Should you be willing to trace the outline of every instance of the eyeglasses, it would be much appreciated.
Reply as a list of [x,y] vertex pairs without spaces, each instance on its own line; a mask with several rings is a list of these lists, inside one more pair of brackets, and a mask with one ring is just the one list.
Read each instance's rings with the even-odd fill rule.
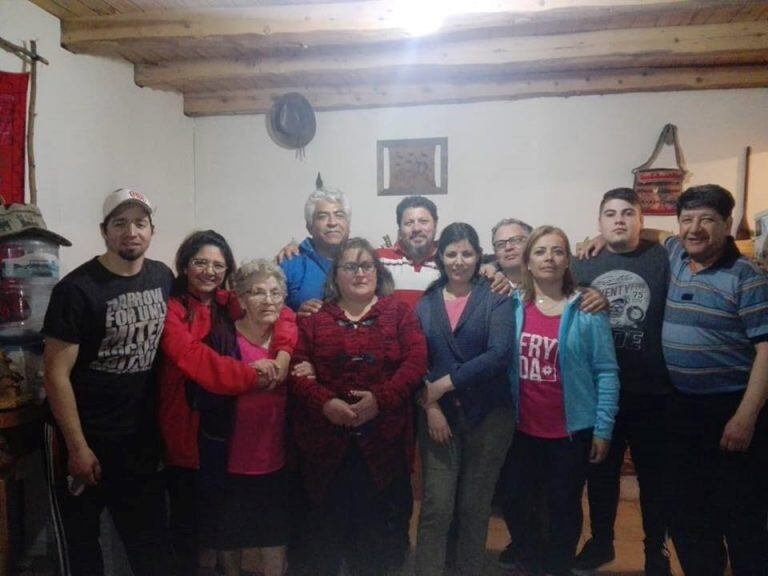
[[339,265],[338,269],[343,272],[350,275],[356,275],[359,269],[365,274],[371,273],[375,268],[375,263],[368,261],[358,263],[350,262]]
[[505,249],[507,245],[514,246],[521,246],[527,241],[528,237],[523,235],[515,236],[493,242],[493,247],[496,251]]
[[280,290],[275,290],[268,292],[259,290],[253,291],[250,290],[245,292],[245,293],[251,300],[262,303],[268,300],[274,303],[282,302],[285,296]]
[[223,263],[214,261],[210,261],[206,259],[193,259],[190,261],[190,265],[195,268],[202,271],[206,271],[212,268],[215,274],[224,274],[227,270],[227,266]]

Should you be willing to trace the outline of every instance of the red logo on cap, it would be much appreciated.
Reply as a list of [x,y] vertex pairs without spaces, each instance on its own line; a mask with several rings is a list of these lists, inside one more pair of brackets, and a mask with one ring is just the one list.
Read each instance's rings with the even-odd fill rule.
[[138,192],[131,190],[129,193],[130,197],[144,203],[148,203],[148,199],[142,194]]

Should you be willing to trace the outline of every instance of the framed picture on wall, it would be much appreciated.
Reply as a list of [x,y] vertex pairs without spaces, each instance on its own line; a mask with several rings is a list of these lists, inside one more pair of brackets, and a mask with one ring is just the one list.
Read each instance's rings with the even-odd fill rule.
[[434,138],[390,140],[378,140],[377,145],[377,190],[379,196],[447,194],[448,165],[448,138]]

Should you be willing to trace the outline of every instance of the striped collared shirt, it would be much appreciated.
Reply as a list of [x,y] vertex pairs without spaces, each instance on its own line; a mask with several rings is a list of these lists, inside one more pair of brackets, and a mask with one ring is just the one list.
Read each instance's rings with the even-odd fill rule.
[[768,339],[768,277],[754,264],[741,256],[731,237],[723,254],[715,264],[696,273],[690,269],[690,259],[677,237],[671,237],[666,244],[670,258],[671,276],[665,311],[662,337],[664,354],[673,385],[684,393],[703,394],[735,392],[746,388],[755,354],[755,343]]

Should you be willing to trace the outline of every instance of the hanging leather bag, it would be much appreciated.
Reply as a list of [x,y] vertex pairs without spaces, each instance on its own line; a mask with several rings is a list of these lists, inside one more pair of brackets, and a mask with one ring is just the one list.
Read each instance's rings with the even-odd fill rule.
[[[659,137],[653,152],[647,161],[633,170],[634,176],[634,188],[640,200],[643,213],[653,215],[676,215],[676,202],[682,191],[684,181],[688,174],[683,155],[678,139],[676,125],[666,123]],[[652,167],[662,149],[666,145],[674,145],[677,168],[656,168]]]

